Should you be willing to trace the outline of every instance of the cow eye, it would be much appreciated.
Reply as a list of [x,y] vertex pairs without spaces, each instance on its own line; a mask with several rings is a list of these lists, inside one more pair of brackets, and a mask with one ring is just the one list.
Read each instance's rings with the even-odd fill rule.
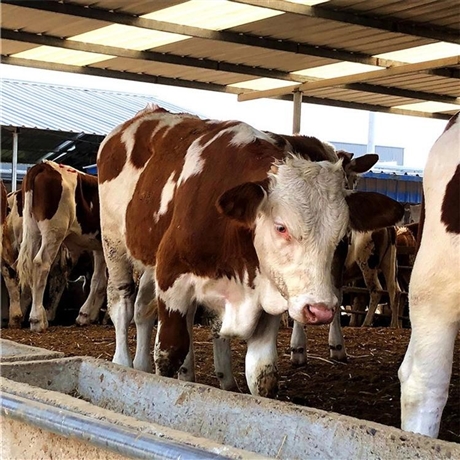
[[287,229],[284,225],[280,224],[275,224],[275,228],[277,232],[281,234],[285,234],[287,233]]

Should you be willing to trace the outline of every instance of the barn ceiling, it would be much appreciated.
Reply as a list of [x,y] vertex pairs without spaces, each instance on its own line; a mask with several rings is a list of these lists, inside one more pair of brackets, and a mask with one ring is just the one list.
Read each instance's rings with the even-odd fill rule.
[[16,1],[2,0],[1,57],[3,63],[185,87],[235,93],[240,101],[264,97],[292,99],[294,92],[301,92],[303,102],[436,118],[448,118],[460,108],[460,8],[457,0],[329,0],[131,0]]

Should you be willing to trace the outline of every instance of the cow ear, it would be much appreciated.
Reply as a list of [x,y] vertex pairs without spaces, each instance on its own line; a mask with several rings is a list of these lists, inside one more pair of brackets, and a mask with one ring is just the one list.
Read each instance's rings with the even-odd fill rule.
[[223,193],[217,201],[216,205],[219,212],[234,220],[246,226],[251,227],[254,223],[259,206],[266,195],[266,188],[269,183],[263,182],[250,182],[239,185]]
[[370,231],[394,225],[401,220],[404,214],[404,207],[396,201],[384,195],[373,192],[355,192],[345,197],[349,207],[350,221],[350,227],[354,230],[363,232]]
[[370,169],[376,164],[379,159],[379,155],[373,153],[371,154],[366,154],[362,156],[356,158],[351,161],[346,167],[347,174],[353,172],[357,174],[364,173]]

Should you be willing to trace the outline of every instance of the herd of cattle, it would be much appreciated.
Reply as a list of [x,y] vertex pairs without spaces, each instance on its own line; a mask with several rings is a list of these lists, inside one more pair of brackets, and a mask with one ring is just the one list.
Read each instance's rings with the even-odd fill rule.
[[[76,320],[81,326],[95,321],[107,295],[108,312],[115,327],[116,347],[113,362],[152,372],[150,345],[154,323],[158,323],[153,356],[157,374],[179,378],[194,381],[193,324],[198,306],[204,307],[213,317],[215,367],[222,389],[234,389],[229,336],[247,340],[245,374],[251,394],[274,397],[278,387],[276,338],[282,314],[287,311],[294,322],[291,342],[293,363],[305,362],[305,324],[330,324],[329,343],[332,359],[347,359],[340,321],[343,286],[361,277],[371,297],[363,325],[371,325],[385,285],[391,309],[391,326],[400,327],[405,292],[408,288],[412,334],[407,354],[399,372],[402,391],[402,428],[437,437],[441,414],[447,398],[454,344],[460,321],[460,228],[459,217],[460,177],[459,154],[460,120],[455,116],[431,150],[424,178],[425,199],[418,233],[422,236],[409,287],[408,273],[398,273],[398,265],[410,266],[411,251],[398,255],[397,246],[415,247],[417,231],[395,227],[405,212],[399,203],[381,194],[353,190],[358,176],[373,166],[379,158],[371,154],[356,158],[312,137],[280,135],[256,130],[243,122],[203,120],[189,114],[174,114],[151,105],[111,132],[101,144],[97,158],[98,177],[89,176],[70,167],[46,161],[29,168],[20,190],[7,195],[2,183],[1,271],[9,294],[9,327],[21,327],[30,307],[28,319],[31,331],[44,332],[53,318],[71,272],[84,252],[93,254],[93,268],[89,292]],[[138,334],[134,360],[128,349],[128,325],[134,320]]]

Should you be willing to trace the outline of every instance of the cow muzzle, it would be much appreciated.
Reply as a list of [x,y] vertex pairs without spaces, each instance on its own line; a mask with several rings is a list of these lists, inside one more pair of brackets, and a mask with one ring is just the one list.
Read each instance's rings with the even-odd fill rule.
[[330,323],[333,320],[336,308],[328,306],[324,303],[315,303],[313,304],[306,304],[303,309],[304,323],[307,324],[317,325]]
[[295,296],[289,299],[288,307],[289,315],[296,321],[303,324],[308,324],[317,325],[330,323],[333,319],[339,302],[337,296],[332,293],[328,295],[322,295],[315,296],[310,294]]

